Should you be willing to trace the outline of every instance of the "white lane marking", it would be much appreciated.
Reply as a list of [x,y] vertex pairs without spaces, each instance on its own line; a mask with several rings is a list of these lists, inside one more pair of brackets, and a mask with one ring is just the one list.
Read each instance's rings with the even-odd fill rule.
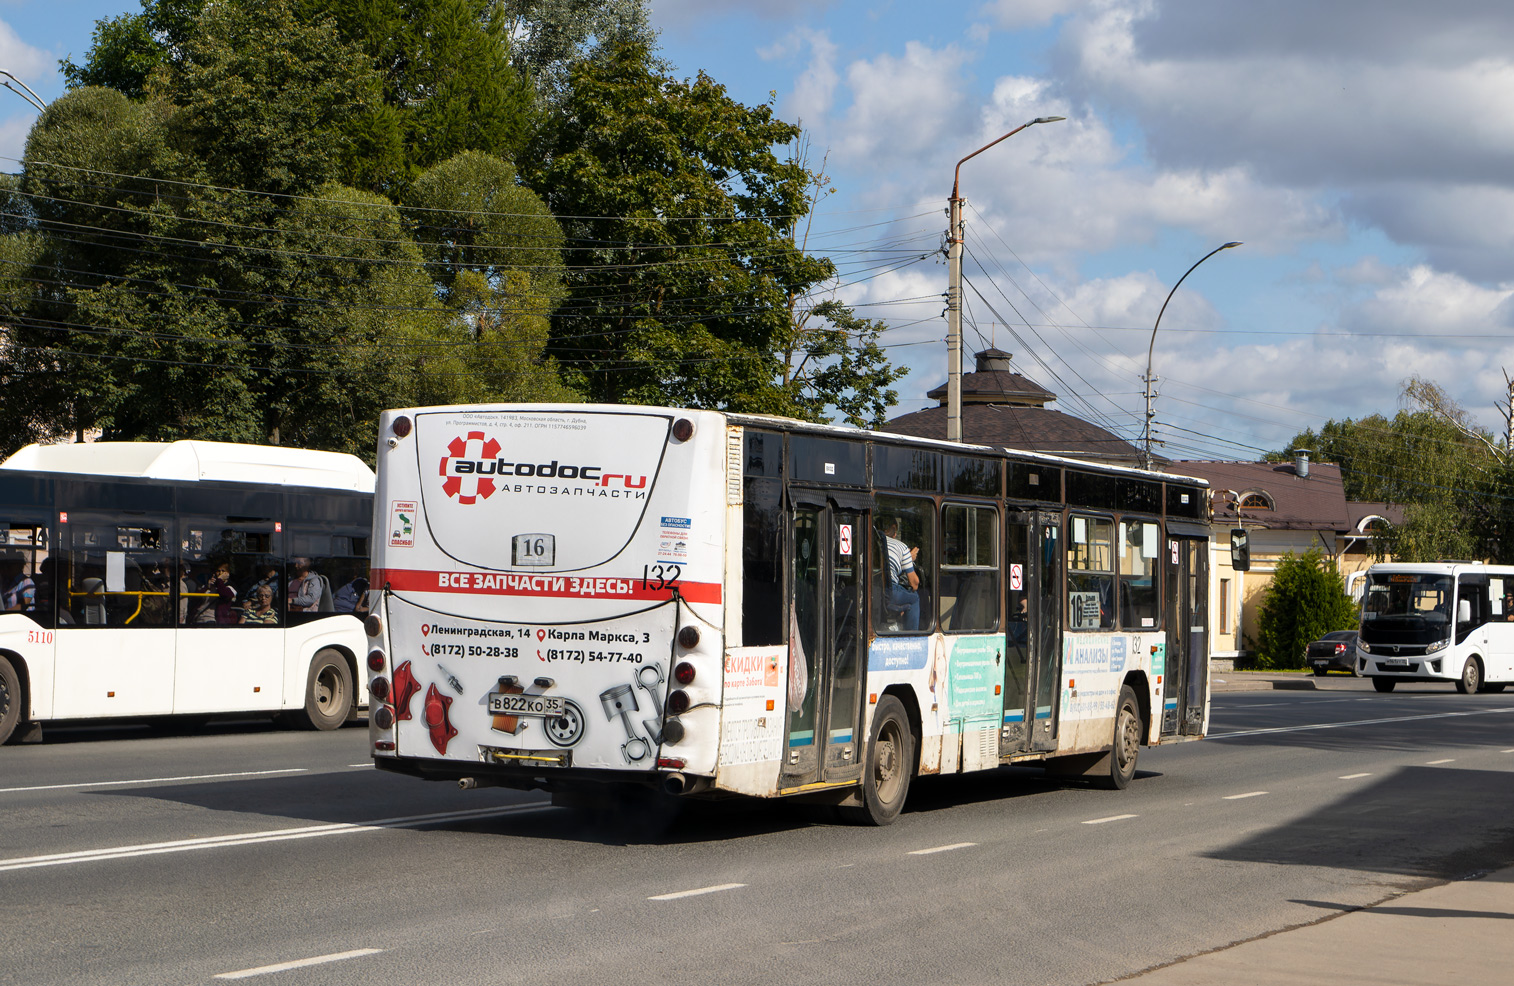
[[964,842],[960,843],[939,846],[930,848],[911,851],[907,854],[914,855],[924,855],[950,851],[958,849],[976,846],[976,842]]
[[1271,792],[1265,791],[1254,791],[1245,793],[1227,796],[1223,796],[1223,800],[1238,800],[1267,795]]
[[745,883],[730,883],[648,897],[647,899],[660,901],[677,899],[720,892],[745,887]]
[[1338,778],[1343,780],[1354,779],[1371,776],[1371,772],[1364,772],[1362,773],[1357,773],[1348,775],[1344,775]]
[[1137,814],[1120,814],[1096,819],[1083,821],[1082,824],[1089,825],[1094,825],[1139,817]]
[[1503,753],[1514,753],[1514,749],[1507,749],[1500,751]]
[[220,974],[213,978],[229,980],[241,979],[299,968],[335,962],[380,953],[384,950],[372,948],[363,948],[340,953],[292,961]]
[[0,788],[0,794],[39,791],[171,783],[190,781],[213,780],[246,777],[256,777],[308,772],[309,768],[289,768],[283,769],[169,777],[148,778],[135,780],[103,781],[7,788]]
[[412,827],[449,821],[485,818],[544,809],[550,807],[546,802],[523,805],[475,809],[373,820],[359,823],[339,823],[218,836],[80,851],[22,858],[0,859],[0,872],[4,872],[110,859],[120,859],[237,846]]
[[374,766],[373,761],[363,763],[346,765],[351,768],[370,768]]
[[1326,723],[1225,732],[1208,732],[1209,739],[1232,738],[1315,730],[1344,728],[1355,726],[1372,725],[1425,720],[1493,714],[1500,714],[1514,712],[1514,707],[1395,717],[1336,723]]
[[1446,759],[1442,759],[1426,762],[1426,765],[1437,765],[1455,762],[1455,758],[1448,758]]

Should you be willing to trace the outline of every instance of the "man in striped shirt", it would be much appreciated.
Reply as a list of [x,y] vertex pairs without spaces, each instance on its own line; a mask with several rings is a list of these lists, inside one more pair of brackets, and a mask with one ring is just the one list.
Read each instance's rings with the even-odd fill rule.
[[914,563],[919,551],[919,547],[909,548],[898,538],[899,522],[897,517],[890,517],[885,522],[884,530],[887,567],[886,604],[888,612],[902,614],[901,629],[910,630],[919,629],[920,603],[918,591],[919,579]]

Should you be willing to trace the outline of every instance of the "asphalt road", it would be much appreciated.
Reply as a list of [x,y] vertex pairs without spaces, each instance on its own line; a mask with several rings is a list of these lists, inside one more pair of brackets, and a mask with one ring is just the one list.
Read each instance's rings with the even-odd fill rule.
[[46,745],[0,749],[0,983],[214,983],[236,976],[270,984],[401,982],[574,984],[840,982],[911,983],[1097,983],[1385,899],[1393,893],[1514,863],[1514,695],[1459,696],[1444,686],[1408,686],[1384,696],[1351,679],[1330,679],[1328,690],[1217,693],[1210,740],[1143,751],[1138,778],[1125,793],[1049,782],[1032,767],[918,781],[904,815],[888,829],[847,828],[782,802],[693,806],[658,836],[632,830],[625,815],[550,808],[539,795],[491,790],[469,792],[378,773],[366,766],[366,730],[291,734],[259,725],[215,725],[183,735],[132,729],[51,730]]

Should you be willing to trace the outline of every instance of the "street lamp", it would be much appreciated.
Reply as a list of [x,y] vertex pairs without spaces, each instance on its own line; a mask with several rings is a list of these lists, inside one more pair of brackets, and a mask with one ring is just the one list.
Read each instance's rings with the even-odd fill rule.
[[1171,289],[1156,319],[1148,349],[1148,358],[1144,380],[1145,384],[1145,420],[1143,430],[1143,466],[1148,470],[1152,468],[1151,433],[1151,423],[1154,416],[1153,403],[1154,398],[1152,368],[1152,360],[1156,335],[1162,315],[1175,292],[1189,274],[1207,259],[1224,250],[1242,245],[1241,241],[1232,241],[1215,248],[1190,267]]
[[1034,119],[1008,132],[961,159],[956,165],[953,187],[949,203],[948,255],[949,278],[947,318],[948,378],[947,386],[948,400],[947,441],[962,442],[961,413],[961,307],[963,234],[959,191],[960,169],[965,162],[1029,126],[1065,120],[1062,116],[1049,116]]
[[3,79],[0,84],[23,98],[40,112],[45,110],[46,104],[32,89],[8,71],[0,69],[0,75]]

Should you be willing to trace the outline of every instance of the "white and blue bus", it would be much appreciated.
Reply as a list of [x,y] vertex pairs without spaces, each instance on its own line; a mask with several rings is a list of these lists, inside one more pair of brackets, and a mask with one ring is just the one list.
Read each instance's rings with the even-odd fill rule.
[[367,611],[368,540],[372,525],[373,470],[351,455],[274,447],[177,440],[171,443],[87,443],[25,447],[0,464],[0,743],[39,739],[44,723],[108,719],[203,718],[230,713],[279,714],[314,728],[335,729],[359,708],[357,664],[367,649],[361,622]]
[[785,796],[833,804],[857,821],[884,824],[896,817],[914,777],[1032,762],[1122,788],[1133,778],[1139,747],[1202,738],[1208,720],[1207,578],[1211,510],[1205,481],[1114,466],[759,416],[649,407],[497,405],[398,409],[380,418],[369,677],[373,755],[379,768],[435,780],[546,789],[572,800],[593,784],[643,783],[677,795]]

